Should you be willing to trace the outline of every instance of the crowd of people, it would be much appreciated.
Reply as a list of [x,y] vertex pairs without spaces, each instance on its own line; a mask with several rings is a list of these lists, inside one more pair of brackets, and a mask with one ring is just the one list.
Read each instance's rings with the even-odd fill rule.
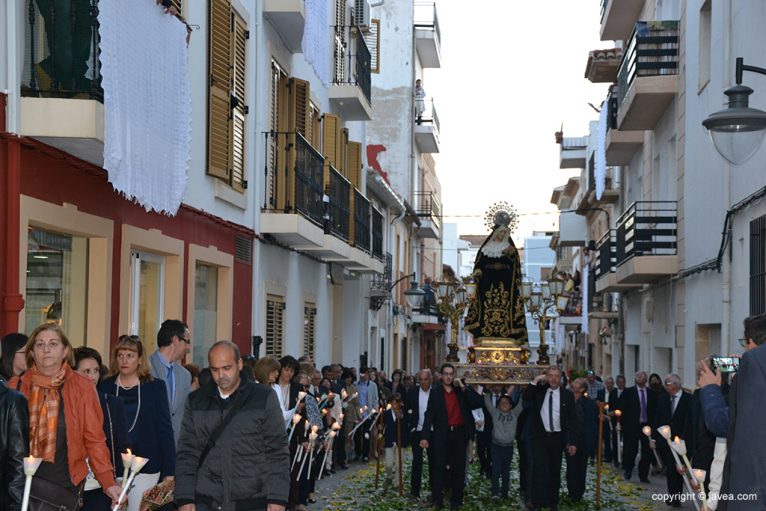
[[[127,490],[127,510],[138,511],[147,489],[173,488],[173,506],[183,511],[222,509],[300,510],[316,500],[316,481],[353,463],[377,462],[385,491],[409,479],[408,491],[418,507],[462,507],[468,463],[475,462],[490,483],[493,499],[507,499],[517,490],[528,509],[558,509],[564,459],[568,499],[576,502],[585,499],[586,478],[599,456],[620,469],[629,481],[637,464],[639,482],[649,482],[650,475],[666,478],[669,506],[680,507],[685,489],[708,489],[708,509],[759,509],[758,504],[719,499],[715,495],[751,493],[766,499],[762,428],[752,415],[766,387],[766,315],[747,318],[742,343],[746,353],[730,379],[704,361],[698,365],[698,388],[692,393],[682,388],[679,376],[636,373],[631,387],[622,375],[601,378],[592,371],[569,382],[562,368],[553,365],[526,386],[467,385],[449,363],[411,375],[396,369],[390,377],[373,367],[316,366],[310,357],[242,357],[235,343],[219,340],[208,352],[208,368],[181,365],[191,346],[190,330],[181,320],[165,320],[156,336],[157,351],[148,354],[139,336],[121,336],[110,351],[107,369],[100,353],[90,347],[75,348],[58,325],[43,324],[29,335],[11,334],[2,339],[0,397],[0,510],[20,511],[24,482],[23,457],[30,456],[42,460],[32,483],[31,500],[70,509],[109,510],[118,502],[123,486],[125,454],[148,459]],[[684,441],[695,477],[675,455],[669,440]],[[519,488],[510,488],[510,469],[515,452],[518,456]],[[411,473],[401,476],[402,449],[411,450]],[[425,476],[431,493],[421,496]]]

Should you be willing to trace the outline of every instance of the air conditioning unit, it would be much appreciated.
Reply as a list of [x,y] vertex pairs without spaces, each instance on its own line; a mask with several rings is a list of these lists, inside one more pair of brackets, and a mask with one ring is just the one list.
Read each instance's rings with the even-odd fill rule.
[[365,31],[369,30],[371,23],[371,19],[370,4],[368,0],[355,0],[354,13],[355,24]]

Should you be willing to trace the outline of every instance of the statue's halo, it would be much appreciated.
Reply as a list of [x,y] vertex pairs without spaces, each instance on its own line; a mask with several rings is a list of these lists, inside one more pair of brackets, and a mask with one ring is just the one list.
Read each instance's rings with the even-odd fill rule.
[[518,222],[518,217],[515,208],[510,204],[504,201],[501,201],[494,204],[488,209],[485,215],[485,223],[488,229],[492,230],[497,226],[506,226],[511,233],[516,229]]

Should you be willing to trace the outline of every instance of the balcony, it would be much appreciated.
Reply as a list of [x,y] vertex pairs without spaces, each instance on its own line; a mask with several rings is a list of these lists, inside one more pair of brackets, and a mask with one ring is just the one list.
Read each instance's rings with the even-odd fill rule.
[[562,137],[560,144],[560,169],[581,169],[585,168],[588,137]]
[[440,43],[441,36],[436,7],[435,3],[431,2],[415,3],[415,22],[414,20],[416,50],[423,68],[441,68],[441,63]]
[[617,292],[636,287],[635,285],[622,284],[618,284],[616,274],[617,255],[616,234],[616,230],[610,228],[597,243],[598,256],[596,263],[594,272],[595,284],[595,289],[597,293],[608,292]]
[[[382,250],[382,216],[376,209],[372,207],[368,199],[360,192],[354,188],[352,192],[352,209],[354,213],[350,230],[352,234],[351,244],[354,248],[350,255],[352,261],[345,266],[350,270],[361,272],[370,272],[379,273],[383,271]],[[372,253],[372,242],[377,242],[379,252],[378,256]],[[373,222],[373,212],[378,214],[377,227]]]
[[629,38],[635,24],[638,20],[644,5],[644,0],[601,0],[601,22],[600,37],[602,41],[617,40],[623,41]]
[[427,239],[439,239],[441,227],[441,207],[436,195],[432,192],[423,192],[415,192],[415,210],[417,215],[421,222],[421,226],[418,230],[418,236]]
[[421,153],[439,153],[440,142],[439,137],[440,128],[439,119],[432,99],[415,98],[415,128],[414,133],[417,146]]
[[97,2],[92,6],[87,2],[49,2],[44,14],[39,11],[37,2],[28,1],[23,52],[25,62],[22,72],[19,129],[20,135],[33,137],[99,166],[103,165],[104,120],[103,99],[98,51],[99,44],[97,12]]
[[588,236],[588,227],[586,217],[581,215],[569,212],[569,213],[559,213],[559,247],[581,247],[587,242]]
[[324,157],[299,133],[281,133],[271,132],[266,134],[267,175],[263,211],[261,218],[261,231],[272,235],[282,242],[298,249],[323,246],[324,202]]
[[300,53],[302,50],[302,44],[306,15],[305,0],[264,0],[263,11],[264,18],[268,20],[288,49],[293,53]]
[[566,325],[578,325],[582,324],[582,296],[580,290],[573,290],[568,297],[567,304],[563,311],[559,313],[558,320],[559,324]]
[[328,170],[325,175],[326,181],[326,192],[329,198],[328,212],[329,216],[329,231],[336,236],[346,241],[350,240],[350,220],[351,206],[350,202],[352,186],[350,182],[338,171],[331,165],[327,165]]
[[652,130],[665,113],[668,106],[675,97],[677,90],[679,21],[649,21],[638,22],[628,44],[618,75],[617,127],[621,130]]
[[354,212],[352,225],[350,231],[352,235],[351,245],[365,252],[370,252],[371,246],[371,206],[369,200],[358,190],[354,188],[352,194],[352,203],[351,207]]
[[383,261],[384,254],[383,251],[383,236],[384,232],[383,228],[384,222],[383,214],[373,206],[371,219],[372,221],[372,256],[379,261]]
[[335,26],[334,31],[334,71],[332,85],[329,89],[329,98],[332,105],[347,121],[368,121],[372,119],[371,95],[371,55],[360,29],[355,26]]
[[618,284],[644,284],[653,282],[663,277],[676,274],[679,266],[677,252],[677,201],[640,201],[632,204],[617,221],[616,236],[616,280]]
[[622,48],[609,48],[611,49],[596,50],[590,51],[587,62],[584,77],[593,83],[612,83],[617,80],[618,70],[622,57]]
[[606,164],[619,166],[628,165],[635,154],[643,145],[644,137],[643,131],[630,131],[617,129],[618,93],[619,88],[616,84],[610,87],[607,105],[608,110],[606,142]]

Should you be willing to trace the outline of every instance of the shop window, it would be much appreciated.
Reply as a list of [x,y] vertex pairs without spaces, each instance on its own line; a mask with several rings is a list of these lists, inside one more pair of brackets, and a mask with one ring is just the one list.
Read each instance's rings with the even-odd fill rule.
[[61,326],[74,346],[85,345],[88,298],[88,239],[34,228],[28,230],[27,262],[25,332],[30,332],[42,323],[55,323]]
[[147,354],[151,354],[156,348],[156,335],[164,318],[164,286],[165,258],[159,255],[142,252],[132,252],[131,257],[130,318],[130,333],[140,336]]
[[218,291],[218,268],[214,266],[196,263],[194,294],[195,292],[193,330],[193,362],[202,368],[207,366],[207,355],[209,348],[217,341]]

